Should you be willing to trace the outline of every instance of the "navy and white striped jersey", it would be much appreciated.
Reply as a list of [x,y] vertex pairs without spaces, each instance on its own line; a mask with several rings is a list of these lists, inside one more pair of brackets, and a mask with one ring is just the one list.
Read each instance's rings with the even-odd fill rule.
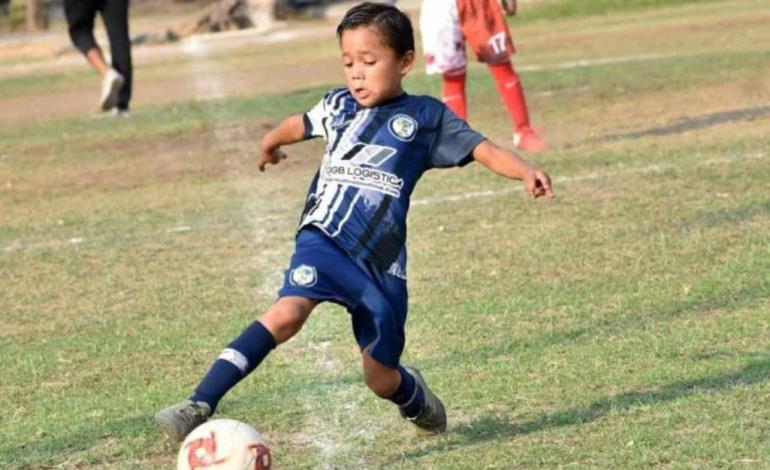
[[393,275],[406,278],[406,219],[411,195],[417,181],[426,169],[461,166],[472,161],[471,151],[485,139],[453,113],[441,102],[431,97],[403,94],[375,107],[361,107],[345,87],[329,91],[320,102],[304,115],[305,138],[322,137],[326,140],[326,149],[319,169],[310,186],[299,228],[315,226],[331,238],[352,257],[369,261]]

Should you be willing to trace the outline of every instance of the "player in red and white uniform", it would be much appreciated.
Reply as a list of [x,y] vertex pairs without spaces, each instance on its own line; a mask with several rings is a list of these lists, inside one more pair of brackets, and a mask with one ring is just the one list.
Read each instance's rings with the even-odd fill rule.
[[508,111],[514,126],[514,143],[517,148],[535,152],[545,150],[546,145],[535,128],[531,126],[520,77],[512,67],[510,56],[516,51],[503,13],[514,16],[517,8],[516,0],[422,0],[420,23],[427,74],[443,74],[443,100],[460,118],[467,118],[467,102],[465,88],[467,59],[465,51],[466,43],[472,48],[479,61],[486,63],[497,84],[498,92]]

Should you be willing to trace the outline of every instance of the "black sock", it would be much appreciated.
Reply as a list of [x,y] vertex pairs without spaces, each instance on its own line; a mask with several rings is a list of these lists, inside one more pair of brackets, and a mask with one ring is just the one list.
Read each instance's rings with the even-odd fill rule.
[[399,366],[399,371],[401,375],[401,382],[397,391],[388,399],[399,406],[404,412],[407,417],[413,418],[417,416],[422,409],[424,398],[422,391],[416,384],[414,377],[409,373],[403,367]]
[[243,378],[256,368],[276,345],[274,337],[261,323],[255,321],[221,352],[190,398],[193,401],[202,401],[208,403],[213,413],[223,396]]

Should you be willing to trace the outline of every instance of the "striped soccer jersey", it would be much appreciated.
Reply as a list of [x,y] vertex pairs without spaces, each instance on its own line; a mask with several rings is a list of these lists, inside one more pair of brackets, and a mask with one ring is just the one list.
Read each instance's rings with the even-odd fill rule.
[[365,260],[398,277],[406,278],[406,218],[412,192],[418,179],[427,169],[460,166],[472,162],[471,151],[485,139],[454,114],[441,102],[431,97],[402,94],[382,104],[369,108],[360,106],[346,87],[329,91],[320,102],[304,115],[305,138],[323,137],[326,143],[325,152],[319,169],[311,183],[299,227],[313,226],[321,230],[353,258]]

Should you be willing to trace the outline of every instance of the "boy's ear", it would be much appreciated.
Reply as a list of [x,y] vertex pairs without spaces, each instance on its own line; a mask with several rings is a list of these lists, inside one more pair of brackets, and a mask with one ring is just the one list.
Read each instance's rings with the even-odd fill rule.
[[404,76],[410,72],[414,64],[415,58],[415,51],[410,50],[405,53],[401,59],[401,75]]

